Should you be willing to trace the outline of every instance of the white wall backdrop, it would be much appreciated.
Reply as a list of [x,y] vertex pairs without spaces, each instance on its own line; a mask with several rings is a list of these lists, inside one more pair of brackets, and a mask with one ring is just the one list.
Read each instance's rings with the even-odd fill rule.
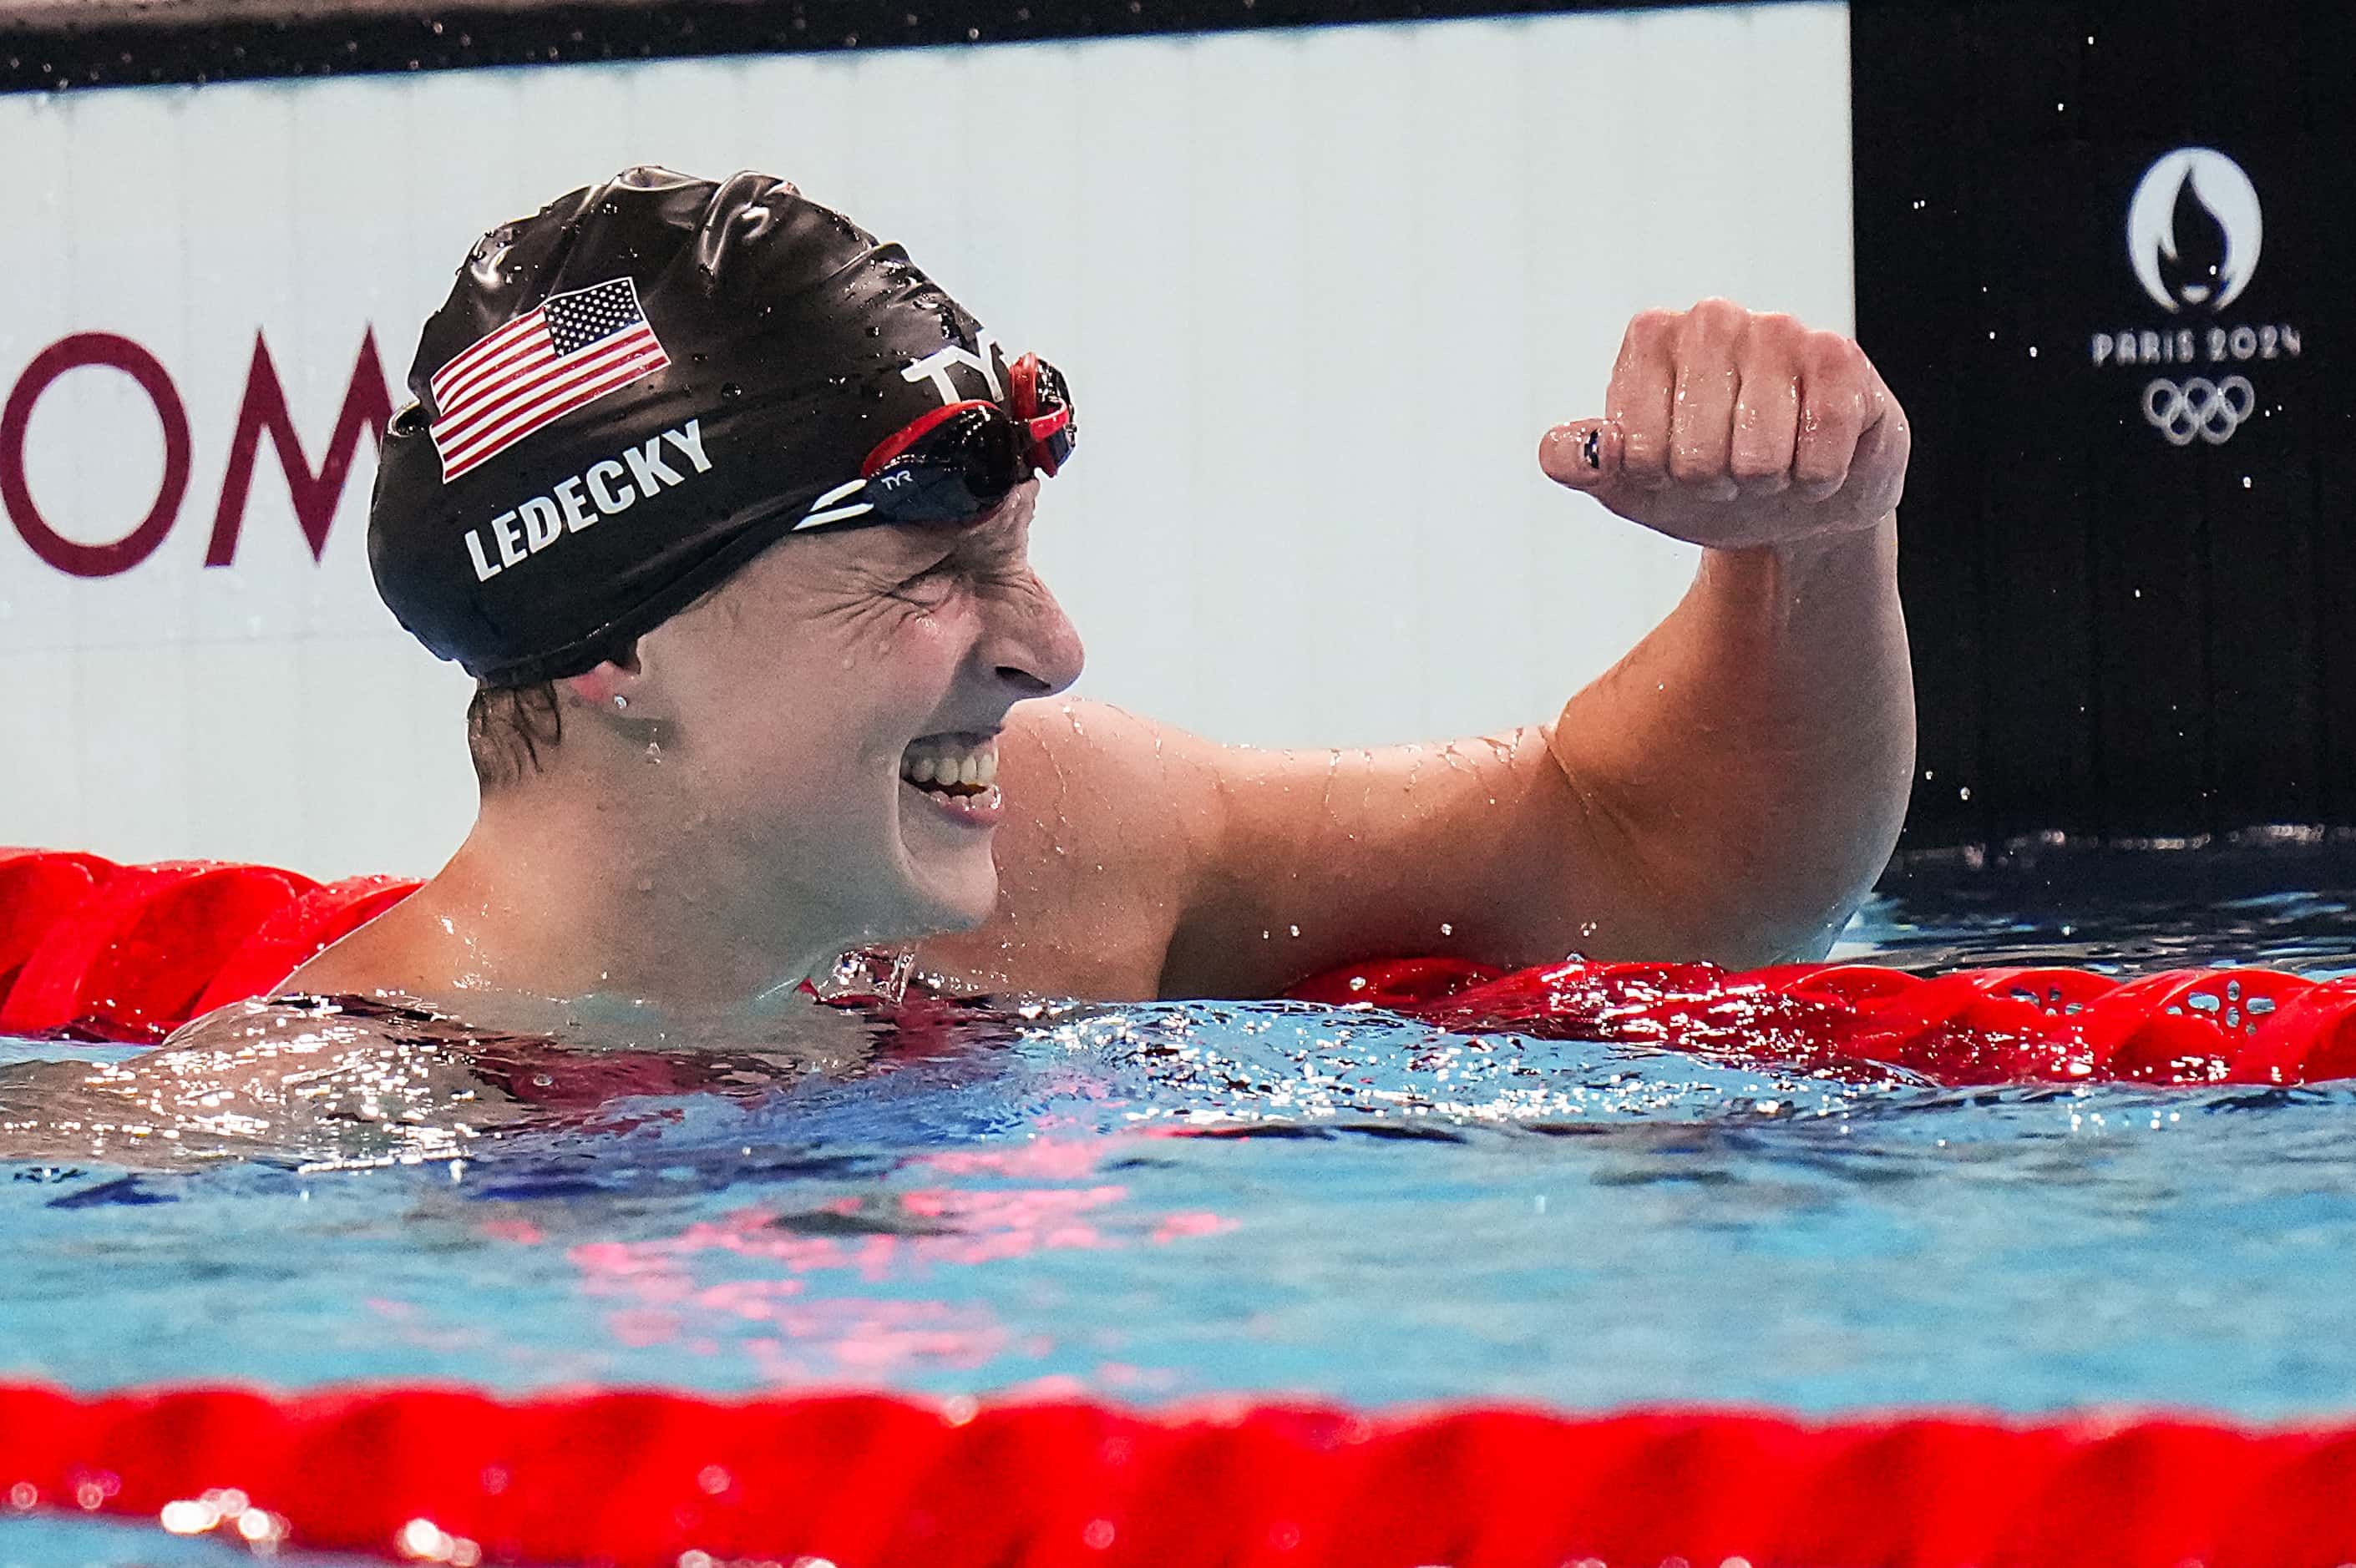
[[[47,564],[0,520],[0,838],[136,857],[270,859],[316,874],[434,869],[472,816],[460,720],[469,684],[410,644],[372,597],[363,546],[373,447],[364,442],[316,563],[265,440],[233,567],[204,566],[257,331],[267,338],[308,464],[322,461],[363,334],[373,327],[399,401],[417,328],[477,230],[632,163],[775,172],[897,240],[1015,349],[1036,347],[1070,373],[1085,416],[1083,453],[1044,496],[1035,549],[1090,644],[1083,691],[1241,742],[1354,743],[1450,736],[1546,717],[1675,603],[1692,556],[1547,484],[1532,454],[1546,423],[1596,411],[1626,317],[1718,293],[1847,331],[1852,315],[1846,12],[1832,4],[1054,44],[0,98],[0,391],[68,334],[120,334],[153,354],[186,404],[193,459],[177,523],[152,556],[120,575],[80,580]],[[22,437],[25,485],[56,533],[89,544],[122,539],[149,511],[166,468],[157,415],[130,377],[90,367],[66,373],[35,403]]]

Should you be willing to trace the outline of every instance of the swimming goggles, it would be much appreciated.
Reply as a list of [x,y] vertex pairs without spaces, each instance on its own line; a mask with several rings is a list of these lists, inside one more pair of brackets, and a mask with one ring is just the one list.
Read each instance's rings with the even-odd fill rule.
[[1076,425],[1066,383],[1058,370],[1028,353],[1008,367],[1008,401],[974,400],[951,403],[921,416],[874,447],[863,461],[860,478],[818,496],[793,531],[847,524],[971,522],[986,515],[1035,472],[1053,477],[1076,445]]

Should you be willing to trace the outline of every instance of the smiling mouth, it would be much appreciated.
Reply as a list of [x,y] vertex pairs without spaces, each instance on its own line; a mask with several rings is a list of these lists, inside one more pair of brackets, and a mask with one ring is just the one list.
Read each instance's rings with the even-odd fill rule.
[[902,780],[926,793],[958,798],[978,797],[995,787],[998,762],[995,736],[937,735],[922,737],[910,743],[904,753],[900,770]]

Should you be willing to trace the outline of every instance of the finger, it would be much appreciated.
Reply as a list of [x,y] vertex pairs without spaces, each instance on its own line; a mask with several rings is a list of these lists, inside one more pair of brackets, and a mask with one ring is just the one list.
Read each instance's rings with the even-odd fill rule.
[[1798,426],[1792,473],[1794,484],[1810,499],[1823,499],[1838,490],[1847,479],[1863,427],[1860,352],[1847,340],[1827,333],[1809,333],[1803,353]]
[[1864,379],[1861,390],[1860,406],[1862,419],[1861,442],[1872,439],[1877,432],[1890,433],[1884,426],[1895,427],[1903,423],[1902,412],[1898,410],[1886,383],[1863,357],[1861,348],[1858,355]]
[[1546,432],[1539,444],[1539,464],[1549,478],[1574,490],[1593,491],[1604,488],[1618,479],[1622,472],[1622,440],[1619,426],[1608,421],[1586,420],[1557,426]]
[[1864,475],[1875,475],[1880,489],[1874,498],[1878,511],[1885,513],[1895,508],[1901,497],[1912,438],[1902,411],[1877,373],[1870,379],[1863,398],[1864,427],[1850,465],[1850,483],[1853,487]]
[[1804,329],[1789,315],[1764,315],[1751,319],[1737,356],[1740,382],[1733,420],[1729,469],[1739,489],[1744,494],[1773,495],[1788,487],[1794,458],[1799,413],[1800,352]]
[[1668,483],[1672,405],[1675,389],[1672,336],[1676,317],[1673,312],[1655,310],[1642,313],[1630,322],[1606,398],[1606,418],[1619,428],[1621,438],[1621,468],[1627,479],[1644,489],[1659,489]]
[[1747,314],[1727,300],[1711,298],[1685,314],[1675,336],[1676,389],[1673,405],[1669,475],[1680,486],[1706,498],[1730,499],[1737,493],[1729,469],[1731,430],[1739,380],[1735,354]]

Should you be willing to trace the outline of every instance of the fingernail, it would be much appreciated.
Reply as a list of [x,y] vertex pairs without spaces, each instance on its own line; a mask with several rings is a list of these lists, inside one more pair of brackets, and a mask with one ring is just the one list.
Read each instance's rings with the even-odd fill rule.
[[1590,470],[1600,471],[1600,430],[1590,429],[1585,436],[1582,452],[1584,458]]

